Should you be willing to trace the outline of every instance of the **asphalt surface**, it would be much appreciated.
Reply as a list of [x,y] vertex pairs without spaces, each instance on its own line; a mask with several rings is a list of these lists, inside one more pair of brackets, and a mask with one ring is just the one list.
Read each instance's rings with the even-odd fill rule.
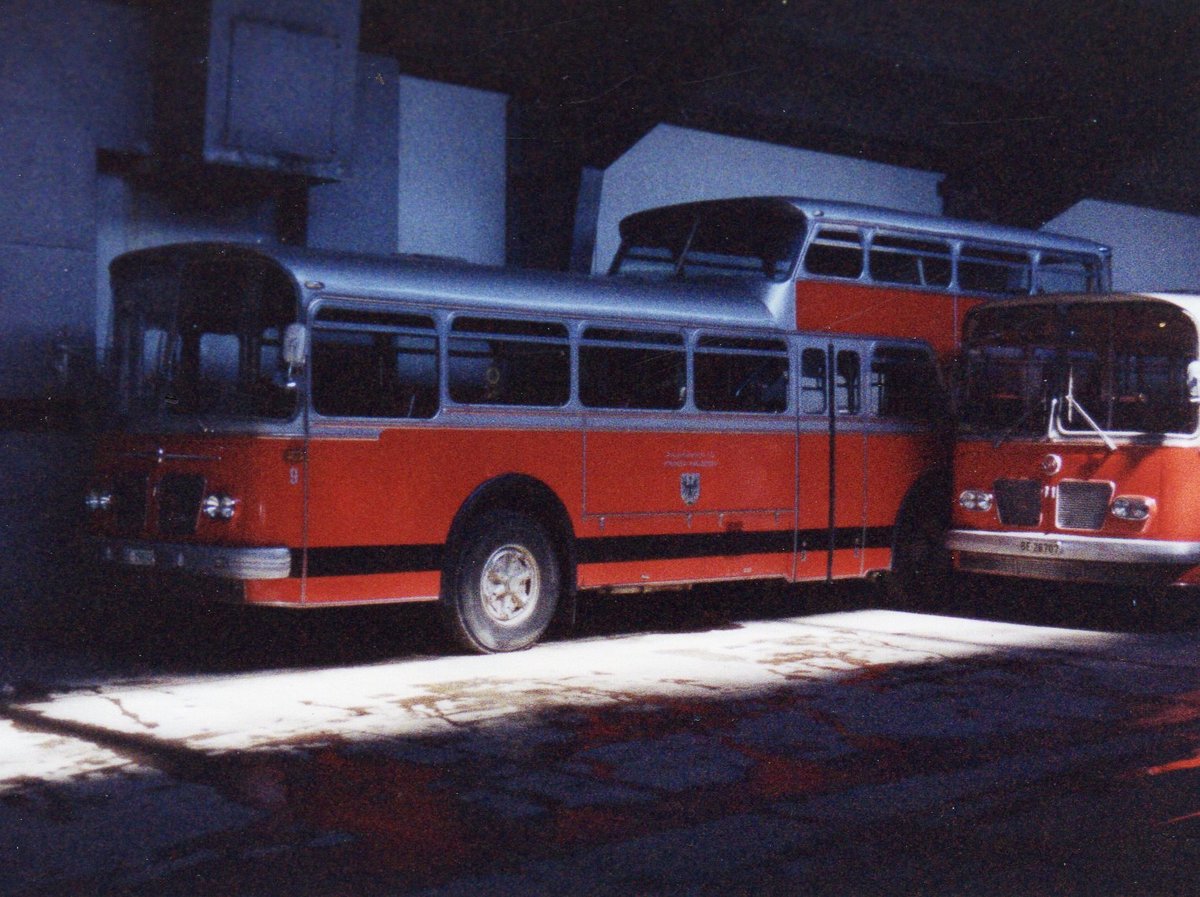
[[1136,606],[1130,595],[968,588],[930,606],[883,609],[874,590],[856,587],[764,591],[745,587],[585,601],[575,634],[510,656],[468,657],[448,652],[428,607],[278,616],[200,605],[149,605],[111,594],[97,597],[58,631],[0,649],[0,893],[11,895],[157,895],[984,894],[1191,894],[1200,891],[1200,619],[1187,600],[1165,610]]

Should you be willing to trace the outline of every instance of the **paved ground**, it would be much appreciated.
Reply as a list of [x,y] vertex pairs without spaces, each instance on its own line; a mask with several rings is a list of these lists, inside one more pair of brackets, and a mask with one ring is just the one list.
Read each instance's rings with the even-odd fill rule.
[[924,894],[1191,894],[1200,890],[1200,639],[1193,623],[1164,623],[1098,606],[1017,596],[952,605],[941,614],[875,609],[873,592],[808,588],[755,601],[742,590],[585,604],[580,636],[511,656],[447,657],[431,638],[431,621],[422,608],[282,621],[212,609],[176,615],[118,609],[80,619],[76,632],[46,646],[10,646],[0,663],[0,893],[15,895],[135,895]]

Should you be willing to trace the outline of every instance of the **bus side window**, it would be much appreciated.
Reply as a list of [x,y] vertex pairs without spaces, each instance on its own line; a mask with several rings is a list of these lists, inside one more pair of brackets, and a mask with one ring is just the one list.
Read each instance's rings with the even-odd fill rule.
[[951,281],[951,252],[948,243],[891,235],[879,234],[872,241],[869,256],[870,276],[873,281],[908,285],[948,287]]
[[448,368],[450,397],[454,402],[494,405],[555,407],[566,404],[570,395],[570,354],[566,326],[559,323],[466,317],[458,317],[454,321],[450,338]]
[[1028,253],[982,246],[966,244],[961,249],[958,265],[958,284],[961,290],[1002,295],[1018,295],[1027,294],[1031,291],[1032,277],[1032,263]]
[[1087,257],[1068,254],[1044,253],[1041,257],[1037,270],[1037,292],[1042,293],[1095,292],[1099,290],[1097,267]]
[[580,400],[586,407],[601,408],[676,410],[683,407],[686,397],[686,356],[681,335],[675,333],[655,332],[593,327],[585,330],[580,344],[579,361]]
[[432,319],[418,316],[396,315],[323,308],[318,314],[313,331],[311,360],[313,404],[318,414],[331,417],[432,418],[438,410],[437,339]]
[[809,273],[821,276],[858,279],[863,272],[863,247],[861,234],[855,229],[823,227],[817,233],[805,254],[804,269]]
[[801,360],[800,411],[804,414],[823,414],[827,412],[827,374],[826,363],[827,355],[825,350],[814,348],[803,349]]
[[788,360],[786,346],[783,340],[709,336],[699,338],[694,358],[695,400],[697,408],[708,411],[733,411],[763,413],[781,413],[787,410],[788,374]]
[[860,357],[856,351],[839,350],[836,357],[836,372],[835,385],[836,409],[839,414],[858,414],[861,409]]
[[881,347],[876,349],[871,364],[871,377],[870,386],[875,409],[878,416],[896,418],[916,422],[931,422],[940,418],[944,396],[933,361],[928,353],[915,349],[896,347]]

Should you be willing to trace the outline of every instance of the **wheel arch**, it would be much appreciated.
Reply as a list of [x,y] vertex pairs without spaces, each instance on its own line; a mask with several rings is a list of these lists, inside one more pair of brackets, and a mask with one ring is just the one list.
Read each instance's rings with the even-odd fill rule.
[[900,540],[905,535],[905,528],[921,514],[931,510],[936,514],[943,515],[947,523],[949,518],[952,489],[952,473],[949,466],[943,467],[939,466],[921,473],[905,494],[899,506],[892,529],[892,543],[893,565],[897,548]]
[[[498,476],[477,486],[461,505],[452,520],[446,545],[444,566],[453,563],[458,551],[459,541],[473,518],[488,511],[505,508],[528,514],[545,528],[553,546],[558,563],[563,594],[560,601],[560,614],[570,604],[572,617],[576,582],[576,550],[574,529],[565,506],[554,490],[540,480],[527,475],[511,473]],[[443,583],[447,580],[443,570]]]

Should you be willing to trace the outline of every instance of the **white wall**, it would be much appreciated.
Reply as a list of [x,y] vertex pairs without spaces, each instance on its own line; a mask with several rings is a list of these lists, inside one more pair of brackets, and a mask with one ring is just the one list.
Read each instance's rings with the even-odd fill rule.
[[1191,216],[1095,200],[1083,200],[1045,225],[1044,230],[1096,240],[1113,247],[1113,288],[1120,290],[1190,290],[1200,292],[1200,218]]
[[498,94],[402,76],[400,83],[399,251],[448,255],[486,264],[503,264],[505,259],[506,165],[506,96]]
[[313,247],[384,254],[395,253],[399,248],[398,198],[400,175],[399,146],[399,73],[395,60],[372,55],[360,55],[358,64],[353,148],[344,178],[337,182],[313,186],[309,191],[308,244]]
[[592,271],[606,271],[619,244],[618,223],[626,215],[645,208],[685,201],[755,195],[797,195],[815,198],[867,203],[927,214],[942,214],[942,202],[936,188],[944,175],[686,129],[660,124],[605,170]]
[[399,75],[395,61],[373,56],[361,56],[359,66],[354,151],[346,177],[339,182],[318,186],[310,190],[309,244],[316,247],[380,253],[405,252],[452,256],[487,264],[503,264],[505,255],[506,177],[506,96]]

